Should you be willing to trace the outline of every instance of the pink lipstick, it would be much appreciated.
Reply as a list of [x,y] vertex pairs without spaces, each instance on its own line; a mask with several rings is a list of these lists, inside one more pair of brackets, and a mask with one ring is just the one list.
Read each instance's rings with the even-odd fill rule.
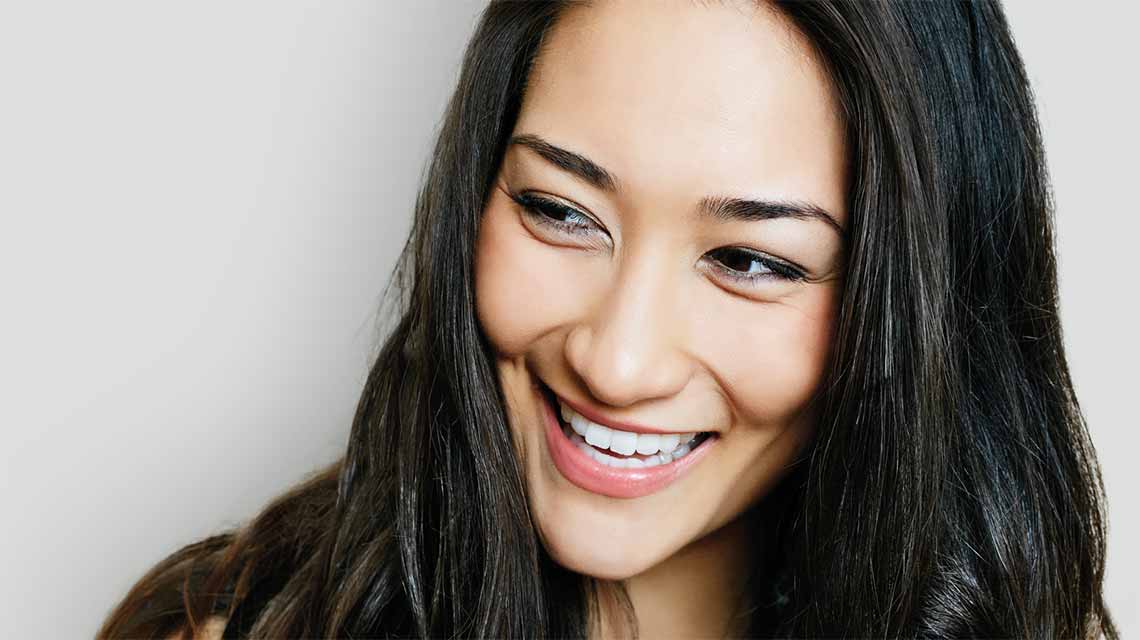
[[619,498],[635,498],[655,493],[676,481],[703,459],[719,440],[714,434],[704,439],[682,458],[656,466],[640,468],[620,468],[603,464],[581,449],[574,439],[581,440],[578,436],[559,420],[553,394],[540,384],[539,392],[544,422],[545,437],[553,463],[567,480],[579,487],[598,494]]

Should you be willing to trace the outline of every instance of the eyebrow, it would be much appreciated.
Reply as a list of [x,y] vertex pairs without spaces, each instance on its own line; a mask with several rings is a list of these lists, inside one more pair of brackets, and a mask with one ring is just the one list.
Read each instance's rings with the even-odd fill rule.
[[[749,199],[721,196],[706,196],[699,201],[697,211],[700,216],[726,222],[731,221],[758,221],[785,218],[822,221],[844,237],[845,231],[832,214],[822,207],[811,202],[773,199]],[[585,156],[557,146],[535,134],[520,134],[510,138],[510,145],[519,145],[530,149],[548,162],[600,190],[613,193],[621,191],[620,182],[613,174]]]

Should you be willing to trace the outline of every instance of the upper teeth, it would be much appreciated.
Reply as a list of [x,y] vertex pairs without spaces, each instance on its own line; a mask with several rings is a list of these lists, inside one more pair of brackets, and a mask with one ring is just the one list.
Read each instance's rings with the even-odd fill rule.
[[586,442],[596,447],[624,455],[630,455],[635,452],[650,455],[660,452],[671,453],[679,447],[688,449],[687,445],[696,437],[697,432],[658,434],[644,434],[613,429],[590,421],[559,401],[562,417]]

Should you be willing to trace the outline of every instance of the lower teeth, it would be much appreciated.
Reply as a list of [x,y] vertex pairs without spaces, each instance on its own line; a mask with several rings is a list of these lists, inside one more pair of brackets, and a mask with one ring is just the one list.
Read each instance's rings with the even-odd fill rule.
[[618,457],[604,453],[590,444],[586,443],[584,439],[566,425],[562,424],[562,430],[577,447],[590,457],[605,465],[617,468],[640,468],[651,467],[672,462],[689,454],[694,447],[702,440],[702,436],[698,436],[688,443],[682,444],[669,453],[660,452],[650,455],[643,459],[634,457]]

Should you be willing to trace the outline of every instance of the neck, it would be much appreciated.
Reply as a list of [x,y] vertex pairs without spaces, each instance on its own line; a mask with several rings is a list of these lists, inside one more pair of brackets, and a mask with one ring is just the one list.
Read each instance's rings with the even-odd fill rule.
[[[698,638],[735,637],[745,632],[746,617],[740,615],[740,608],[747,603],[746,582],[757,560],[756,551],[760,543],[758,529],[747,513],[710,534],[689,544],[665,561],[624,581],[636,615],[640,637]],[[612,600],[602,602],[602,625],[596,637],[612,638],[620,626],[621,616]]]

